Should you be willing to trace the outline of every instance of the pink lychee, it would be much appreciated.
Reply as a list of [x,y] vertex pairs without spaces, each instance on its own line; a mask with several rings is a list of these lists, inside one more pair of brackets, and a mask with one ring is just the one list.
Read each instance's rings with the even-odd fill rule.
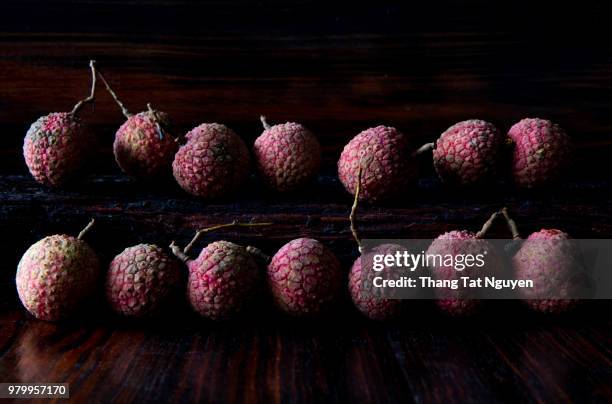
[[151,110],[129,116],[117,131],[113,146],[114,157],[122,171],[134,178],[149,179],[166,172],[170,173],[171,165],[178,145],[165,129],[169,126],[167,114]]
[[500,149],[503,144],[503,137],[493,124],[481,120],[473,119],[460,122],[447,129],[437,140],[433,152],[433,163],[436,171],[441,180],[446,183],[462,185],[478,183],[491,178],[496,173],[499,160]]
[[[446,313],[453,315],[467,315],[473,313],[480,303],[472,298],[467,290],[463,289],[458,289],[454,291],[446,290],[437,290],[437,294],[438,298],[436,302],[439,308]],[[464,253],[465,246],[463,241],[475,239],[475,234],[468,231],[451,231],[438,236],[432,243],[426,254],[440,254],[442,255]],[[463,275],[452,266],[436,265],[432,269],[435,278],[441,280],[457,280]]]
[[98,71],[97,74],[116,103],[126,120],[116,132],[113,148],[115,160],[123,172],[134,178],[143,179],[152,179],[169,171],[171,163],[178,146],[175,139],[169,132],[169,120],[167,114],[154,109],[151,104],[147,104],[148,110],[134,115],[123,104],[102,73]]
[[536,118],[528,118],[520,121],[511,127],[508,136],[514,145],[512,163],[512,172],[515,183],[520,186],[530,188],[546,185],[560,179],[570,160],[571,154],[571,141],[568,135],[557,125],[548,120]]
[[282,311],[295,316],[315,316],[321,314],[338,297],[343,279],[343,274],[338,259],[325,245],[318,241],[310,238],[300,238],[291,241],[284,245],[273,257],[267,268],[267,280],[275,302]]
[[205,199],[219,198],[235,192],[248,178],[250,166],[250,159],[248,150],[242,139],[226,126],[214,123],[212,124],[203,124],[191,130],[186,136],[187,142],[181,146],[175,157],[173,164],[174,175],[179,185],[187,192]]
[[349,193],[355,194],[358,172],[361,165],[363,170],[359,200],[376,201],[386,199],[404,190],[409,183],[416,177],[416,164],[411,152],[411,146],[407,137],[395,128],[383,126],[379,126],[363,131],[353,138],[344,148],[338,162],[338,173],[340,180]]
[[373,264],[374,255],[379,254],[393,254],[404,249],[401,246],[392,244],[383,244],[357,258],[353,264],[349,276],[349,290],[351,298],[355,306],[362,314],[371,319],[376,320],[387,320],[395,318],[399,315],[404,304],[403,300],[392,298],[387,292],[375,287],[373,282],[375,277],[381,277],[387,280],[392,279],[396,279],[399,274],[396,268],[392,268],[386,267],[379,271],[375,271]]
[[173,252],[187,264],[188,270],[187,298],[194,310],[202,316],[214,320],[225,319],[239,312],[254,295],[261,276],[259,268],[253,255],[244,247],[228,241],[216,241],[205,247],[196,259],[191,259],[173,245]]
[[40,183],[52,187],[61,186],[71,179],[84,164],[88,157],[95,140],[81,120],[71,113],[59,112],[43,116],[31,125],[24,139],[23,152],[26,163],[32,176]]
[[[433,272],[432,276],[438,280],[458,281],[458,289],[442,288],[436,288],[437,304],[442,311],[453,316],[462,316],[474,313],[480,305],[478,298],[478,290],[464,288],[460,278],[464,276],[470,277],[474,272],[482,279],[483,275],[496,276],[502,272],[502,261],[499,254],[491,243],[483,238],[499,214],[495,212],[478,233],[464,230],[456,230],[444,233],[433,240],[427,251],[425,256],[441,257],[441,260],[437,258],[430,261],[429,269]],[[480,267],[472,266],[468,268],[458,269],[455,264],[455,260],[460,256],[470,256],[477,257],[479,254],[483,257],[484,264]],[[447,259],[448,256],[452,257],[452,261]]]
[[92,82],[90,95],[76,104],[70,112],[56,112],[41,117],[30,126],[24,139],[23,150],[24,159],[29,170],[36,181],[42,184],[53,187],[60,186],[69,181],[79,170],[87,160],[94,148],[95,139],[91,134],[89,130],[78,117],[78,113],[85,104],[93,102],[96,88],[96,79],[95,62],[90,60],[90,66],[92,78]]
[[290,122],[276,125],[270,127],[262,116],[265,130],[255,141],[253,150],[259,173],[266,184],[272,189],[279,191],[289,191],[298,188],[313,178],[318,172],[321,162],[321,153],[319,143],[314,135],[302,125]]
[[106,275],[106,295],[112,309],[119,314],[134,317],[144,317],[157,313],[173,294],[177,291],[181,277],[180,268],[178,262],[161,248],[151,244],[139,244],[125,249],[112,260]]
[[556,229],[543,229],[530,235],[523,243],[521,247],[512,259],[515,279],[533,280],[534,288],[519,288],[519,294],[534,311],[545,313],[559,313],[564,312],[576,305],[577,301],[575,293],[577,287],[579,287],[582,273],[578,249],[567,233]]
[[56,321],[69,317],[79,308],[82,303],[94,293],[99,275],[100,264],[96,254],[81,238],[84,232],[77,238],[67,235],[54,235],[46,237],[32,245],[23,255],[17,267],[16,284],[19,297],[23,305],[32,315],[41,320]]

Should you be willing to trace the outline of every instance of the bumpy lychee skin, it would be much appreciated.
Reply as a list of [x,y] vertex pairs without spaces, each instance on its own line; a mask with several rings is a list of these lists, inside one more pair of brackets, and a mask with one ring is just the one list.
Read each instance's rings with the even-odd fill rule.
[[324,309],[329,307],[338,294],[342,285],[343,276],[339,261],[331,251],[319,241],[308,238],[300,238],[291,241],[283,246],[273,257],[267,269],[267,280],[276,304],[282,311],[295,316],[315,316],[320,314]]
[[491,178],[496,172],[501,147],[503,143],[503,137],[494,125],[484,121],[474,119],[460,122],[447,129],[437,140],[433,153],[433,164],[438,175],[443,182],[451,184],[462,185],[478,183]]
[[24,139],[23,152],[26,163],[30,172],[37,182],[52,187],[61,186],[73,177],[83,165],[89,155],[88,150],[92,149],[93,138],[82,122],[71,113],[59,112],[41,117],[31,125]]
[[393,279],[398,273],[396,268],[385,268],[380,271],[375,271],[373,265],[373,258],[375,254],[393,254],[397,251],[403,250],[401,246],[390,244],[384,244],[365,254],[357,258],[353,264],[349,276],[349,290],[351,298],[355,306],[362,314],[371,319],[380,321],[389,320],[397,317],[401,313],[403,305],[403,301],[399,299],[393,299],[386,295],[386,291],[377,290],[373,284],[374,278],[379,276],[385,279]]
[[55,235],[46,237],[32,245],[25,253],[19,262],[16,275],[16,284],[20,300],[27,310],[38,319],[50,321],[57,321],[70,316],[95,289],[100,267],[98,259],[93,250],[83,241],[69,235]]
[[226,241],[218,241],[210,244],[202,250],[197,259],[188,261],[187,265],[189,270],[187,296],[190,303],[194,310],[204,317],[215,320],[224,319],[240,311],[254,294],[261,278],[259,268],[252,255],[242,246]]
[[106,293],[107,299],[112,309],[119,314],[132,317],[144,317],[155,314],[168,300],[178,288],[181,277],[180,267],[177,261],[158,246],[149,244],[140,244],[125,249],[112,260],[106,276]]
[[533,290],[525,288],[519,290],[520,295],[533,310],[544,313],[559,313],[564,312],[576,305],[578,301],[574,293],[575,288],[579,286],[582,272],[578,256],[578,249],[566,232],[555,229],[543,229],[538,232],[533,233],[524,241],[522,246],[512,259],[515,279],[533,280],[534,284]]
[[571,141],[568,135],[557,125],[548,120],[536,118],[528,118],[520,121],[511,127],[508,135],[514,145],[512,165],[512,172],[515,183],[520,186],[527,188],[532,188],[547,185],[560,179],[570,160],[572,152]]
[[258,170],[263,180],[270,188],[281,192],[294,190],[310,180],[318,173],[321,162],[321,152],[319,143],[315,136],[301,124],[289,123],[275,125],[266,130],[256,139],[253,150]]
[[[463,230],[459,231],[455,230],[443,234],[434,239],[427,251],[428,255],[444,257],[448,255],[456,256],[469,254],[475,256],[482,254],[486,255],[485,266],[477,269],[480,277],[486,274],[493,276],[501,271],[501,260],[494,248],[488,241],[478,238],[476,233]],[[459,288],[454,290],[440,288],[436,289],[437,298],[436,303],[442,311],[453,316],[463,316],[470,315],[476,312],[480,305],[481,301],[477,299],[477,295],[474,291],[463,288],[460,281]],[[464,276],[470,276],[470,268],[458,272],[454,266],[434,263],[431,267],[433,277],[439,280],[454,280]]]
[[[160,112],[154,113],[147,111],[130,116],[117,131],[113,146],[114,157],[122,171],[132,177],[143,179],[154,177],[164,172],[170,172],[171,165],[178,146],[173,137],[164,132],[163,128],[168,126],[167,114]],[[156,116],[160,121],[156,121]]]
[[416,168],[415,159],[411,156],[409,139],[395,128],[383,126],[379,126],[363,131],[353,138],[344,148],[338,162],[338,172],[340,180],[348,192],[354,195],[360,166],[362,167],[361,189],[358,199],[372,202],[386,199],[402,191],[416,176]]
[[190,131],[186,136],[187,142],[181,146],[175,157],[173,164],[174,175],[179,185],[187,192],[205,199],[219,198],[235,192],[248,178],[250,166],[250,159],[247,147],[239,136],[226,126],[214,123],[212,124],[203,124]]

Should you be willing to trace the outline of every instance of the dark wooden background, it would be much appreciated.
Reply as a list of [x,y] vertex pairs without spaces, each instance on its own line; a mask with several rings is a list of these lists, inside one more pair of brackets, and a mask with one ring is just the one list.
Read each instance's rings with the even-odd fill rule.
[[[611,396],[610,303],[593,301],[571,316],[548,318],[532,315],[516,302],[491,304],[480,317],[458,321],[440,315],[427,304],[415,304],[407,316],[391,324],[371,323],[359,317],[345,299],[325,320],[299,321],[276,314],[264,297],[239,319],[219,325],[200,320],[180,304],[156,322],[136,323],[115,319],[97,304],[72,323],[56,325],[33,320],[18,304],[13,277],[18,259],[30,244],[46,235],[61,232],[75,233],[93,216],[99,223],[88,239],[106,263],[126,246],[145,241],[166,245],[173,239],[185,243],[197,227],[239,219],[273,221],[276,225],[259,231],[227,232],[212,237],[254,244],[271,253],[287,241],[298,236],[318,237],[335,250],[347,269],[356,255],[346,220],[351,199],[335,178],[335,164],[343,145],[362,129],[380,124],[395,125],[419,143],[433,140],[449,125],[468,118],[488,119],[504,131],[522,117],[539,116],[560,123],[578,145],[574,169],[559,188],[538,192],[517,191],[502,178],[488,188],[453,191],[438,184],[426,155],[421,162],[421,180],[402,198],[385,206],[362,206],[359,223],[363,236],[429,238],[451,229],[477,229],[490,213],[504,205],[510,206],[525,233],[545,227],[560,227],[576,237],[605,238],[612,236],[610,160],[612,149],[612,31],[606,2],[458,1],[354,4],[298,2],[92,1],[3,1],[0,10],[0,224],[4,262],[0,275],[0,382],[69,382],[74,400],[321,402],[540,401],[610,402]],[[88,59],[95,59],[131,111],[139,111],[148,102],[169,113],[182,132],[202,122],[222,122],[233,128],[250,144],[261,131],[258,114],[266,114],[272,122],[299,121],[316,132],[324,148],[324,170],[315,184],[299,193],[280,196],[262,190],[255,177],[241,194],[223,202],[203,203],[184,194],[172,181],[143,185],[124,178],[112,162],[112,135],[123,119],[109,97],[101,91],[94,109],[86,108],[83,115],[99,136],[99,153],[80,183],[67,190],[49,190],[32,182],[22,161],[21,146],[27,127],[40,115],[68,109],[88,91]],[[493,236],[505,236],[503,225],[495,227]]]

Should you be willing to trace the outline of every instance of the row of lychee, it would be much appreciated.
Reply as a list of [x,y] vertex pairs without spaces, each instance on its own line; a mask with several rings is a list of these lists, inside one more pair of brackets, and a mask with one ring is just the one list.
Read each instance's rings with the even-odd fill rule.
[[[351,214],[351,228],[361,254],[355,261],[347,278],[336,255],[320,241],[310,238],[298,238],[287,243],[271,257],[254,247],[246,247],[227,241],[216,241],[207,245],[194,260],[189,255],[194,245],[203,234],[224,228],[266,226],[271,223],[233,223],[216,226],[198,231],[192,241],[183,248],[171,243],[169,251],[154,244],[140,244],[127,248],[113,258],[104,275],[100,273],[100,263],[95,252],[82,238],[93,225],[93,220],[77,237],[61,234],[46,237],[32,245],[25,253],[18,264],[16,282],[18,294],[25,308],[38,319],[54,321],[68,317],[86,300],[93,296],[103,276],[108,304],[116,312],[127,317],[147,317],[172,304],[172,296],[182,290],[193,309],[202,316],[214,320],[228,318],[238,313],[259,290],[262,284],[266,285],[275,303],[283,312],[297,316],[316,316],[333,307],[347,286],[354,304],[359,311],[371,319],[386,320],[400,315],[408,302],[382,294],[374,287],[373,278],[382,274],[392,280],[394,268],[386,268],[381,272],[370,265],[372,254],[392,253],[405,247],[387,244],[363,252],[355,229],[354,214]],[[554,229],[544,229],[529,236],[511,260],[516,279],[530,278],[545,281],[543,288],[570,294],[573,287],[574,274],[570,273],[575,258],[568,254],[567,233]],[[520,238],[513,222],[504,208],[492,216],[478,232],[463,230],[444,233],[434,240],[427,251],[433,254],[474,254],[478,252],[495,250],[484,237],[494,220],[504,215],[514,238]],[[483,304],[463,289],[436,294],[438,307],[451,315],[466,315],[475,311]],[[531,308],[540,312],[563,312],[574,306],[577,301],[569,297],[556,299],[531,295],[520,295]],[[461,275],[451,266],[441,264],[431,270],[437,279],[455,279]],[[489,256],[487,272],[497,274],[500,260]],[[188,281],[184,282],[182,264],[186,269]]]
[[[89,155],[93,137],[78,115],[84,105],[95,100],[97,77],[101,80],[120,108],[126,120],[117,131],[113,146],[116,162],[125,173],[135,178],[148,179],[172,171],[177,182],[186,191],[204,199],[224,197],[239,189],[249,176],[251,165],[250,153],[243,140],[227,126],[215,123],[202,123],[180,138],[172,133],[167,114],[156,110],[149,104],[147,111],[132,115],[91,61],[92,86],[90,96],[78,102],[70,112],[54,113],[39,118],[29,129],[25,137],[23,150],[26,163],[32,175],[38,182],[51,186],[58,186],[73,178]],[[480,120],[467,120],[451,126],[436,141],[417,148],[409,137],[392,127],[380,126],[368,129],[355,136],[344,148],[338,162],[338,175],[345,188],[354,195],[357,171],[363,169],[361,199],[373,201],[386,199],[403,190],[417,177],[416,155],[432,150],[433,164],[438,175],[446,183],[464,185],[484,182],[493,178],[500,168],[504,147],[512,147],[511,170],[515,184],[525,187],[543,186],[558,179],[567,165],[571,154],[570,139],[559,126],[545,119],[524,119],[512,126],[507,135],[503,135],[493,124]],[[271,189],[281,192],[298,189],[313,179],[318,173],[321,162],[321,148],[315,135],[301,124],[289,123],[270,126],[262,116],[264,131],[254,142],[253,155],[260,176]]]

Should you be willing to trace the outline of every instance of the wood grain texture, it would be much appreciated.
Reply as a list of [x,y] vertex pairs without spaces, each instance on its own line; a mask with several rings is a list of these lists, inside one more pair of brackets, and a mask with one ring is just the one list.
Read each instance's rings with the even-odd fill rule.
[[[124,1],[100,0],[58,1],[23,0],[2,2],[0,36],[0,226],[5,236],[0,248],[5,259],[0,271],[0,382],[70,382],[72,401],[296,402],[611,402],[612,370],[610,303],[591,302],[572,315],[559,318],[536,317],[516,302],[495,302],[478,318],[459,321],[442,316],[425,303],[416,303],[401,321],[388,324],[367,322],[356,314],[346,295],[335,310],[319,321],[298,321],[278,315],[264,295],[244,315],[232,322],[215,324],[199,319],[181,302],[157,321],[131,322],[110,315],[97,297],[85,319],[58,325],[34,321],[18,304],[13,275],[20,256],[30,244],[50,233],[76,233],[92,216],[99,220],[87,239],[106,263],[126,246],[148,241],[165,246],[173,240],[186,244],[196,228],[238,219],[272,221],[272,227],[205,237],[199,245],[220,237],[257,246],[271,254],[289,239],[306,235],[323,240],[338,254],[346,271],[357,254],[347,222],[351,199],[336,179],[335,164],[344,144],[359,131],[378,124],[396,125],[418,144],[433,140],[454,122],[475,117],[492,121],[503,131],[525,116],[540,116],[560,123],[577,145],[574,168],[562,186],[537,192],[517,191],[503,176],[488,188],[450,190],[435,179],[428,156],[421,156],[421,178],[403,197],[387,205],[361,205],[358,225],[363,237],[429,238],[452,229],[476,229],[493,211],[508,205],[525,234],[543,227],[561,227],[575,237],[612,237],[612,191],[610,187],[612,52],[608,5],[603,2],[487,2],[482,0],[405,3],[270,2]],[[65,190],[49,190],[34,183],[24,165],[20,150],[27,127],[40,115],[69,108],[89,90],[87,61],[93,57],[131,111],[143,110],[147,102],[169,113],[181,133],[202,122],[225,122],[250,144],[261,131],[258,115],[265,114],[273,122],[300,121],[317,134],[324,149],[324,165],[320,178],[301,192],[279,196],[264,190],[254,177],[238,196],[206,204],[186,195],[170,180],[144,185],[125,178],[115,166],[111,152],[112,136],[124,119],[108,96],[100,91],[94,110],[86,107],[82,115],[98,137],[97,156],[77,184]],[[502,225],[493,228],[494,238],[507,235]]]
[[[297,321],[256,310],[231,323],[213,324],[189,315],[169,316],[162,322],[148,323],[124,322],[97,314],[84,323],[56,325],[32,320],[19,308],[5,311],[0,337],[1,357],[0,376],[5,381],[70,382],[72,400],[160,402],[165,401],[243,402],[409,402],[608,402],[612,393],[609,382],[611,361],[609,322],[588,314],[591,307],[579,316],[551,320],[533,316],[520,308],[496,305],[494,310],[476,319],[458,321],[440,317],[427,308],[415,306],[409,319],[397,323],[372,324],[351,313],[315,322]],[[598,304],[596,310],[611,308]]]

